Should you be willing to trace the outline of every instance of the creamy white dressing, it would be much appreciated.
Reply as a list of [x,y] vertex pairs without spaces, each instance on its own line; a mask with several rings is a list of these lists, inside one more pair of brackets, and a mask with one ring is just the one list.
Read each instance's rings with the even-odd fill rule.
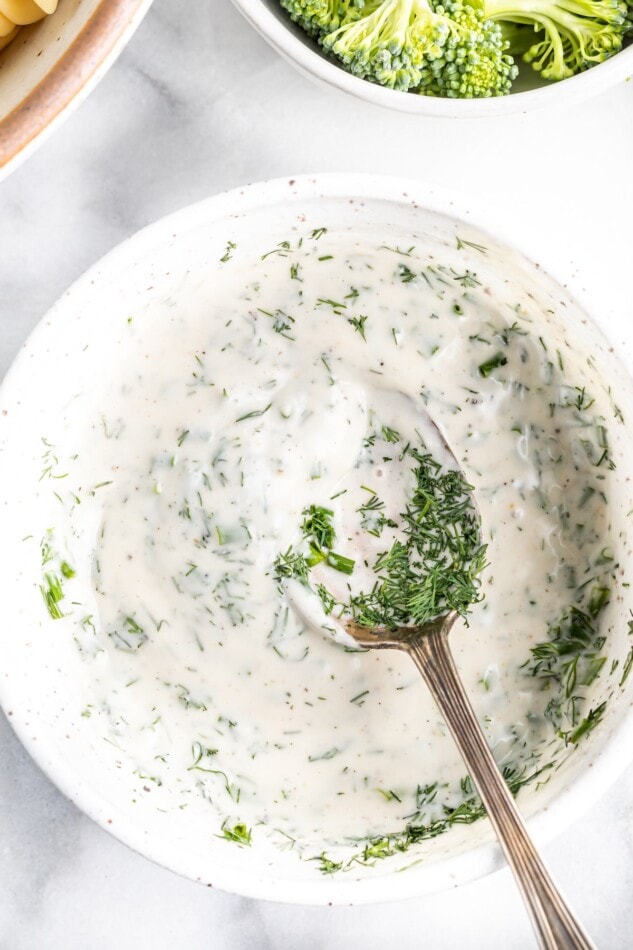
[[[437,818],[462,801],[465,769],[441,719],[408,658],[394,654],[354,654],[312,631],[272,574],[276,556],[298,542],[303,509],[312,504],[333,508],[339,553],[357,560],[381,542],[349,527],[366,479],[357,464],[374,418],[411,438],[428,415],[446,438],[475,493],[490,563],[483,577],[484,599],[450,635],[462,675],[498,761],[526,776],[554,760],[564,746],[545,713],[552,696],[525,667],[532,648],[572,603],[587,611],[594,589],[609,585],[611,529],[604,479],[609,460],[604,414],[611,408],[584,354],[574,352],[551,317],[551,297],[504,272],[504,260],[474,246],[424,243],[403,250],[341,234],[306,233],[281,246],[228,255],[202,304],[189,301],[186,289],[150,318],[130,316],[125,346],[92,393],[68,408],[74,444],[55,441],[55,458],[69,470],[78,505],[65,495],[65,515],[46,537],[56,566],[63,558],[77,574],[64,580],[63,609],[91,678],[80,712],[110,745],[114,765],[137,776],[139,789],[152,787],[157,807],[175,811],[203,798],[207,807],[201,834],[221,834],[236,827],[289,845],[303,859],[326,853],[346,861],[368,840]],[[380,487],[389,511],[395,510],[402,487],[397,478]],[[438,782],[433,795],[420,790]]]

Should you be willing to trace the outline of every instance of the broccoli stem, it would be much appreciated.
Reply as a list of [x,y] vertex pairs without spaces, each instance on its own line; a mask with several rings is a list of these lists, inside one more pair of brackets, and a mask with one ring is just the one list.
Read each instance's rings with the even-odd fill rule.
[[604,60],[620,50],[629,25],[627,21],[627,4],[620,0],[485,0],[485,16],[501,24],[511,49],[522,52],[524,61],[548,80],[561,80]]

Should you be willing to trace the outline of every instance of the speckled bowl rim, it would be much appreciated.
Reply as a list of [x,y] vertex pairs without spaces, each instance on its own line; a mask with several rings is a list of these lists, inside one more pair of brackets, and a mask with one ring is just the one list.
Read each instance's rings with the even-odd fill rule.
[[[181,232],[187,232],[289,202],[338,199],[411,206],[461,219],[527,256],[567,289],[609,340],[624,339],[633,346],[633,326],[628,321],[624,302],[609,295],[608,287],[580,283],[573,260],[567,259],[562,249],[543,258],[538,232],[532,232],[513,213],[424,182],[381,176],[336,173],[265,181],[224,192],[164,217],[122,242],[81,276],[49,311],[31,333],[0,387],[0,399],[33,370],[33,354],[47,345],[58,321],[88,292],[94,281],[109,273],[114,281],[133,261],[146,258],[156,247],[175,242]],[[111,806],[98,789],[79,777],[33,736],[28,714],[22,714],[18,682],[10,673],[0,679],[0,704],[24,746],[51,781],[88,816],[129,847],[158,864],[198,882],[249,897],[296,904],[325,905],[371,904],[412,898],[464,884],[483,877],[502,866],[503,858],[494,839],[450,858],[419,865],[406,874],[396,872],[358,880],[326,877],[313,881],[281,882],[270,874],[245,874],[244,869],[212,868],[202,880],[180,851],[161,848],[160,842],[145,838],[138,813],[131,819],[111,824]],[[577,820],[616,782],[633,757],[633,706],[628,695],[621,698],[622,716],[600,748],[594,745],[592,759],[582,775],[571,780],[549,806],[543,808],[526,822],[537,845],[543,845]],[[633,355],[625,354],[624,367],[633,374]]]
[[84,99],[101,78],[124,47],[149,9],[154,0],[102,0],[80,32],[65,52],[44,77],[18,105],[0,121],[0,180],[30,154],[70,111]]
[[334,87],[359,99],[394,111],[422,116],[452,118],[475,118],[529,113],[542,108],[567,106],[602,92],[633,74],[633,44],[608,60],[584,72],[563,81],[500,97],[473,100],[438,98],[408,94],[386,88],[354,76],[311,47],[307,35],[305,41],[298,37],[259,0],[231,0],[236,7],[261,36],[289,62],[305,75],[319,82]]

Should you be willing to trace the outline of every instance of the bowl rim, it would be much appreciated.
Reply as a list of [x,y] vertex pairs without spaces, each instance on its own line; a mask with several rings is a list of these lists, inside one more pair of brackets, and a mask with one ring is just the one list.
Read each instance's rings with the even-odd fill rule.
[[[329,173],[263,181],[222,192],[165,216],[124,240],[80,276],[37,324],[14,361],[0,387],[2,397],[30,364],[32,352],[54,329],[56,320],[106,274],[116,275],[156,247],[175,241],[178,235],[290,201],[298,204],[318,199],[340,199],[405,205],[459,218],[527,256],[564,287],[571,283],[575,300],[591,314],[598,314],[591,289],[574,277],[573,262],[562,257],[541,262],[538,233],[528,233],[509,211],[418,180],[401,179],[389,176]],[[188,878],[244,896],[296,904],[362,905],[418,897],[483,877],[502,866],[501,847],[492,839],[468,851],[412,869],[410,874],[379,874],[374,878],[324,878],[314,881],[281,882],[268,876],[249,875],[229,869],[212,870],[203,882],[187,862],[186,856],[171,851],[168,860],[161,846],[146,838],[138,819],[112,823],[110,803],[100,798],[98,788],[72,774],[65,762],[48,756],[45,746],[34,739],[28,715],[21,716],[18,681],[0,677],[0,705],[23,745],[49,779],[75,804],[105,830],[143,856]],[[554,801],[526,821],[535,842],[539,847],[563,831],[592,806],[623,773],[633,757],[633,712],[623,699],[621,714],[601,748],[594,746],[591,764],[560,791]],[[608,307],[604,318],[593,320],[604,334],[609,313]],[[611,325],[604,335],[613,339],[615,330]],[[626,366],[629,375],[633,369],[633,357]],[[626,332],[633,342],[633,325]],[[626,326],[626,315],[622,309],[622,323]]]
[[625,48],[606,61],[563,81],[503,96],[483,99],[454,99],[407,94],[378,85],[353,75],[320,52],[315,51],[285,25],[262,0],[231,0],[237,9],[271,46],[305,75],[360,99],[394,111],[422,116],[450,118],[476,118],[526,113],[533,110],[575,103],[605,90],[633,73],[633,45]]
[[152,4],[153,0],[101,0],[81,30],[64,53],[40,81],[13,110],[0,119],[0,179],[17,165],[18,161],[24,160],[53,128],[57,126],[62,118],[90,92],[123,48]]

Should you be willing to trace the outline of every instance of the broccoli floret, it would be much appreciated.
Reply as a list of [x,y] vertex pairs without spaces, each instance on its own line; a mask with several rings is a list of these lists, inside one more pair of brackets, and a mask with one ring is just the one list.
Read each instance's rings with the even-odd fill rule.
[[619,51],[630,25],[627,21],[627,3],[622,0],[485,0],[486,17],[501,23],[509,47],[544,78],[550,80],[564,79],[605,60]]
[[365,0],[280,0],[281,6],[287,10],[292,20],[298,23],[308,34],[317,38],[336,29],[345,21],[352,21],[362,15],[368,4]]
[[[321,41],[324,47],[339,58],[353,74],[391,88],[406,91],[420,84],[426,55],[439,57],[444,36],[439,19],[435,22],[433,13],[425,0],[383,0],[360,19],[344,21],[338,29],[323,37]],[[415,10],[416,6],[423,12],[423,20]]]
[[498,25],[485,21],[483,12],[456,0],[447,0],[444,4],[433,7],[430,0],[370,0],[365,6],[363,15],[345,19],[337,29],[321,37],[320,41],[325,48],[339,58],[353,74],[391,88],[405,91],[413,90],[432,95],[456,97],[479,97],[507,94],[517,71]]
[[447,0],[444,4],[435,8],[435,15],[446,14],[446,22],[449,32],[438,59],[430,59],[418,91],[423,94],[455,98],[478,98],[508,94],[518,73],[518,68],[509,52],[508,44],[498,24],[486,19],[482,10],[462,3],[457,0]]

